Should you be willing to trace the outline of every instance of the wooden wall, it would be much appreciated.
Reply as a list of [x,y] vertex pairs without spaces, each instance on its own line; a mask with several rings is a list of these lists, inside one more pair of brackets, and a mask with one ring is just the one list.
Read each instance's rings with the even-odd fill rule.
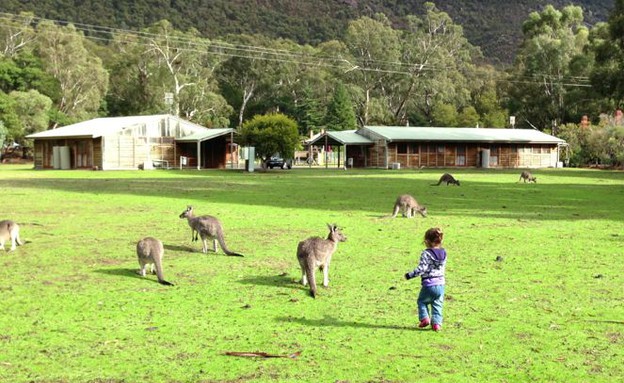
[[392,163],[399,163],[401,168],[440,167],[482,167],[482,149],[490,150],[488,167],[495,168],[528,168],[553,167],[557,165],[557,144],[534,144],[530,145],[512,144],[495,145],[485,144],[441,143],[395,142],[387,144],[387,165],[386,162],[384,141],[379,141],[372,147],[368,149],[367,167],[392,167]]

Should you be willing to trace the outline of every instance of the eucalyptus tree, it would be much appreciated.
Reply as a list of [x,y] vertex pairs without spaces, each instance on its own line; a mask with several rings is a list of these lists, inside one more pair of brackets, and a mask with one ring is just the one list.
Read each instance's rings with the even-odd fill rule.
[[58,83],[60,94],[55,106],[58,111],[72,119],[82,119],[96,115],[100,107],[108,86],[108,74],[104,68],[101,59],[86,49],[84,35],[71,24],[65,26],[57,25],[50,21],[41,21],[37,27],[37,53],[46,64],[44,69],[53,76]]
[[246,109],[250,102],[262,95],[262,93],[268,94],[267,90],[271,82],[272,66],[276,59],[273,51],[269,48],[270,40],[262,35],[232,35],[227,38],[221,52],[228,57],[217,70],[217,76],[223,95],[234,108],[238,110],[238,115],[236,126],[240,129],[244,120]]
[[[182,115],[192,120],[200,118],[212,122],[221,121],[232,111],[218,93],[218,84],[214,75],[215,70],[224,58],[219,53],[220,48],[219,44],[208,40],[201,37],[198,31],[194,29],[184,32],[174,29],[169,21],[163,20],[152,25],[141,33],[141,41],[145,48],[144,54],[151,60],[152,70],[162,85],[163,95],[169,92],[173,93],[172,108],[171,112],[176,115]],[[217,102],[211,106],[208,101]]]
[[615,0],[614,7],[609,16],[608,23],[600,23],[593,28],[590,35],[590,51],[595,55],[595,65],[592,70],[591,77],[591,82],[595,90],[603,97],[607,98],[609,104],[614,108],[622,108],[624,105],[624,72],[622,69],[624,66],[624,0]]
[[463,28],[459,25],[455,24],[448,14],[437,9],[433,3],[425,3],[425,15],[421,18],[413,15],[407,16],[407,25],[401,36],[401,53],[402,71],[406,74],[400,78],[395,90],[390,98],[390,106],[397,124],[407,123],[410,115],[419,115],[418,120],[432,122],[434,105],[454,105],[457,110],[470,104],[470,87],[466,77],[474,70],[473,59],[480,56],[479,51],[467,41],[463,33]]
[[566,6],[560,11],[549,5],[540,12],[532,12],[523,25],[523,41],[515,61],[511,79],[510,95],[511,99],[510,111],[518,116],[521,124],[526,120],[541,130],[565,122],[569,99],[568,97],[571,87],[589,86],[585,77],[573,77],[570,64],[581,55],[588,42],[588,29],[584,26],[582,9],[577,6]]
[[34,16],[32,13],[23,12],[17,15],[0,14],[0,55],[6,57],[14,57],[22,51],[26,49],[32,49],[35,38],[35,33],[33,28]]
[[398,32],[392,28],[390,22],[384,14],[376,14],[374,18],[364,17],[350,22],[344,38],[344,42],[350,54],[349,58],[345,58],[347,66],[343,76],[346,81],[358,87],[361,91],[362,98],[356,99],[359,111],[358,116],[360,124],[365,125],[369,124],[371,100],[375,97],[384,97],[384,88],[393,86],[395,75],[401,72],[400,55],[400,42]]

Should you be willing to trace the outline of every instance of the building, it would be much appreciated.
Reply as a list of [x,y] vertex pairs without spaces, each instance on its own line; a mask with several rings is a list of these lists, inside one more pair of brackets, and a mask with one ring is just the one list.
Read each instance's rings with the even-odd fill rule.
[[26,137],[34,140],[34,168],[39,169],[100,169],[104,170],[183,166],[200,168],[224,168],[229,163],[238,163],[238,147],[233,142],[234,130],[229,128],[219,129],[209,129],[171,115],[142,116],[97,118],[55,129],[32,134]]
[[354,167],[403,168],[438,167],[534,168],[555,167],[561,166],[560,160],[562,148],[568,147],[564,140],[536,130],[522,129],[456,128],[377,126],[366,126],[356,131],[334,132],[326,132],[309,141],[310,145],[340,145],[345,147],[347,162],[352,162]]

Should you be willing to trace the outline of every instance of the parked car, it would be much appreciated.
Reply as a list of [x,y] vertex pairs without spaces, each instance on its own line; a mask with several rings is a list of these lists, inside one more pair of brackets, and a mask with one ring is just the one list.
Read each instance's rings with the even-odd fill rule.
[[266,165],[268,168],[273,169],[274,167],[278,167],[282,169],[286,168],[291,169],[291,165],[289,161],[287,161],[282,158],[278,156],[272,156],[267,160]]

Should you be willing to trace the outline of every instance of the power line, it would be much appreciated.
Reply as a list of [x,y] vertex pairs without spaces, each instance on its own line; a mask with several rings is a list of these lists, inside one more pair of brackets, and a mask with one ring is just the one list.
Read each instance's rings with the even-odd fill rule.
[[[62,26],[72,24],[76,30],[84,33],[85,37],[91,40],[110,43],[115,41],[114,36],[130,36],[138,39],[127,43],[150,48],[153,44],[140,40],[148,40],[165,39],[170,42],[185,45],[174,47],[179,51],[213,54],[228,57],[286,63],[308,66],[317,66],[342,70],[346,73],[355,70],[361,71],[412,76],[419,73],[447,71],[454,66],[435,66],[424,63],[408,63],[397,61],[373,60],[366,60],[369,66],[356,62],[352,62],[341,56],[327,56],[311,55],[291,50],[272,48],[255,45],[238,44],[219,41],[215,42],[200,36],[196,37],[162,34],[145,31],[140,31],[89,24],[71,22],[63,20],[9,14],[0,12],[0,26],[10,27],[10,22],[28,22],[34,26],[44,21],[50,22]],[[536,84],[541,84],[544,78],[554,78],[558,80],[557,84],[562,86],[591,87],[588,77],[578,76],[565,76],[561,78],[548,74],[537,74],[516,76],[517,80],[513,80],[501,78],[493,81],[502,82]],[[93,35],[102,34],[110,36],[106,38]],[[522,77],[533,81],[521,81]]]

